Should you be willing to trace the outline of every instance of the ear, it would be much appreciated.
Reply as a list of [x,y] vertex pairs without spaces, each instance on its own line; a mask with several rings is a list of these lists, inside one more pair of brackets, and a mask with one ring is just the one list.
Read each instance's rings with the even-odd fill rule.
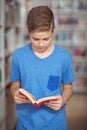
[[52,31],[54,33],[56,29],[56,27],[55,25]]
[[51,25],[52,34],[53,32],[54,34],[55,26]]

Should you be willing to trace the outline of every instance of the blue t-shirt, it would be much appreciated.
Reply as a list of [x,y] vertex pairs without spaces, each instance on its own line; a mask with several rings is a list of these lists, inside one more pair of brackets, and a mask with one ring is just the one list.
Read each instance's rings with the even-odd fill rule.
[[[70,53],[64,48],[55,44],[54,50],[53,51],[48,57],[44,58],[40,58],[34,54],[33,50],[32,49],[31,44],[29,44],[18,49],[13,53],[12,60],[12,67],[10,76],[10,80],[13,82],[16,81],[20,81],[21,85],[21,87],[25,89],[33,94],[37,100],[40,98],[47,96],[56,95],[61,95],[62,93],[62,83],[72,83],[74,80],[73,68],[72,61],[72,57]],[[48,107],[44,105],[39,108],[35,108],[33,105],[29,104],[25,103],[27,104],[17,104],[17,108],[16,106],[18,116],[17,129],[18,130],[67,130],[67,123],[65,110],[65,106],[63,106],[60,110],[56,111],[55,111]]]

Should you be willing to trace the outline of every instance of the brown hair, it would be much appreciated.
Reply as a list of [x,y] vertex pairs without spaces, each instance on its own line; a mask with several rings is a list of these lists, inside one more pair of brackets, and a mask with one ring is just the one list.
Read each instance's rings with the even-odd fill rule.
[[54,17],[53,13],[49,7],[47,6],[36,6],[38,7],[33,7],[29,12],[27,18],[27,25],[29,33],[31,32],[40,31],[49,31],[52,27],[52,33],[54,29]]

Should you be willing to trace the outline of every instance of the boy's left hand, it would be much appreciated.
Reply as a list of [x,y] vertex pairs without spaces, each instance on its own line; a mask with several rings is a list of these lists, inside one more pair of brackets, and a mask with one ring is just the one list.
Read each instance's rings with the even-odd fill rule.
[[56,111],[60,109],[63,105],[63,100],[62,96],[59,95],[57,99],[52,101],[46,102],[43,104],[45,105]]

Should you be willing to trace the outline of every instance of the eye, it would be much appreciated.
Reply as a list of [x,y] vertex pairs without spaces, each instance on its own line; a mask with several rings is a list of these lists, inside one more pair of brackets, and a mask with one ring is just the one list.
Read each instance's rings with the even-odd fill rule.
[[33,38],[33,40],[38,41],[40,39],[37,38]]
[[49,38],[45,38],[42,40],[46,41],[50,39]]

